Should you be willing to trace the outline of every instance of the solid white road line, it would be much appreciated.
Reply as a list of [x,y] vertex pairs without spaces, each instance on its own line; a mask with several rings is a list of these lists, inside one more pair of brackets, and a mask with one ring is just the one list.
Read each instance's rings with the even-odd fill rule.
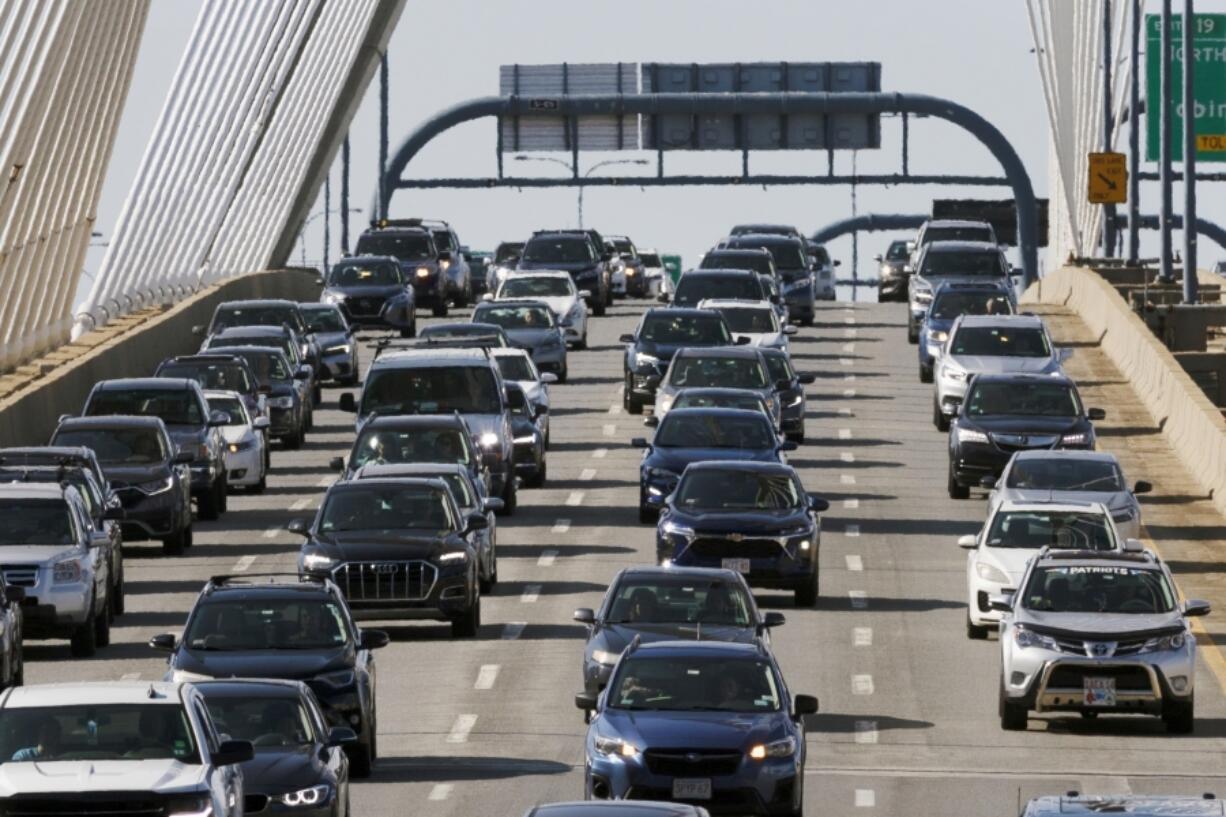
[[597,448],[592,452],[592,457],[596,459],[602,459],[606,457],[608,453],[608,448]]
[[870,720],[861,720],[855,722],[855,742],[859,744],[876,744],[878,741],[877,722]]
[[847,463],[854,463],[856,460],[854,453],[850,452],[840,452],[840,461]]
[[854,572],[863,572],[863,564],[861,556],[854,554],[847,554],[845,557],[847,570]]
[[843,501],[843,507],[846,509],[859,509],[859,498],[850,498]]
[[874,683],[871,675],[867,674],[859,674],[851,676],[852,691],[854,695],[863,696],[872,695],[874,691]]
[[596,469],[590,468],[584,468],[579,475],[579,481],[590,481],[594,479],[597,473]]
[[429,793],[428,798],[431,801],[442,801],[447,799],[454,788],[453,784],[447,783],[438,783],[433,786]]
[[233,568],[232,567],[233,572],[240,573],[248,570],[256,560],[256,555],[245,555],[237,560]]
[[856,537],[860,536],[860,526],[856,524],[848,524],[846,527],[844,532],[847,537]]
[[847,428],[837,430],[838,438],[843,440],[847,440],[852,438],[852,433],[851,429]]
[[871,627],[855,627],[853,630],[853,646],[858,647],[871,647],[873,642],[873,632]]
[[501,638],[504,640],[513,640],[517,639],[522,635],[527,623],[519,620],[514,622],[507,622],[504,626]]
[[481,690],[488,690],[493,687],[497,678],[500,669],[500,665],[496,664],[481,665],[476,681],[474,685],[474,689]]
[[574,507],[579,506],[582,504],[585,494],[581,491],[572,491],[569,495],[565,502],[566,505]]
[[520,600],[523,603],[535,603],[539,598],[542,585],[538,584],[529,584],[531,585],[526,585]]
[[553,566],[558,555],[558,550],[544,550],[538,559],[537,565],[541,567],[548,567]]
[[867,592],[862,590],[850,590],[848,593],[852,607],[856,609],[866,609],[868,605],[867,596]]
[[854,476],[849,474],[841,474],[840,477],[840,483],[844,485],[852,485],[856,484],[856,480]]
[[551,529],[551,532],[557,534],[564,534],[570,530],[570,519],[562,518],[557,520]]
[[854,802],[855,807],[866,808],[871,808],[875,807],[875,790],[871,789],[855,789]]
[[462,743],[467,741],[470,734],[477,721],[478,717],[476,714],[466,713],[458,715],[446,739],[447,743]]

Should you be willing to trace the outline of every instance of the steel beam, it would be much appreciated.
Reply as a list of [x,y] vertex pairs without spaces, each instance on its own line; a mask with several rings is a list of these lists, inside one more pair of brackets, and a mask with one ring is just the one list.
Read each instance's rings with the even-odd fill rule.
[[847,234],[863,231],[867,232],[918,229],[930,216],[923,214],[864,214],[832,223],[816,231],[810,239],[815,243],[825,243]]

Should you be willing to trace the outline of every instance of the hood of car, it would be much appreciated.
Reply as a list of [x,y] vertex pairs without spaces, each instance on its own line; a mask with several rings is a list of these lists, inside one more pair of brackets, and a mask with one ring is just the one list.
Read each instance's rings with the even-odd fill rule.
[[669,520],[674,523],[690,527],[697,531],[716,533],[739,532],[747,534],[776,533],[781,530],[792,529],[810,523],[807,511],[801,508],[789,510],[760,511],[711,512],[703,513],[674,508],[670,511]]
[[653,467],[681,473],[689,463],[709,460],[742,460],[776,462],[779,458],[775,449],[707,448],[666,448],[656,447],[643,462],[644,467]]
[[1048,417],[1024,415],[1002,415],[970,417],[970,425],[992,434],[1028,434],[1037,435],[1065,433],[1078,428],[1085,421],[1080,417]]
[[326,350],[331,347],[349,343],[350,339],[349,335],[342,331],[316,332],[315,337],[321,349]]
[[254,678],[309,679],[321,673],[352,668],[354,660],[352,648],[348,645],[336,648],[268,650],[236,650],[232,651],[180,649],[172,658],[172,669],[215,678]]
[[1140,636],[1183,626],[1182,615],[1177,611],[1158,614],[1061,613],[1024,610],[1018,620],[1047,632],[1069,637],[1090,640],[1098,640],[1129,635]]
[[324,767],[314,744],[289,748],[257,748],[255,757],[241,765],[244,775],[244,790],[248,793],[274,795],[305,788],[320,782]]
[[205,441],[208,431],[208,426],[198,426],[168,425],[167,430],[172,441],[182,448],[191,448]]
[[455,550],[463,546],[456,542],[449,543],[448,538],[407,534],[403,531],[381,530],[371,530],[318,534],[313,536],[310,543],[316,550],[341,561],[370,561],[428,559],[442,552]]
[[558,330],[552,327],[547,328],[518,328],[505,330],[508,339],[514,347],[526,349],[533,349],[545,345],[548,340],[558,336]]
[[734,338],[746,338],[748,341],[748,345],[760,347],[778,347],[784,345],[784,340],[785,336],[779,332],[767,332],[763,333],[734,333]]
[[566,296],[558,296],[536,297],[534,299],[545,303],[550,309],[559,319],[565,318],[576,303],[576,297],[568,295]]
[[641,711],[625,711],[607,708],[602,715],[621,737],[642,749],[660,750],[673,748],[742,750],[755,743],[765,743],[783,736],[787,716],[784,712],[772,713]]
[[143,759],[139,760],[86,760],[0,763],[0,796],[39,793],[132,791],[155,792],[171,791],[190,793],[193,789],[202,785],[207,766],[195,764],[184,764],[172,759]]
[[1004,501],[1029,502],[1055,502],[1100,503],[1111,509],[1118,509],[1132,506],[1131,496],[1128,491],[1110,492],[1076,491],[1059,491],[1013,488],[1006,488],[999,492],[1000,499]]
[[1007,574],[1014,587],[1020,580],[1030,559],[1036,555],[1038,549],[1024,548],[1002,548],[982,547],[978,553],[978,561],[991,565]]
[[58,545],[36,545],[13,545],[0,547],[0,557],[6,565],[28,565],[48,563],[73,556],[80,556],[83,552],[72,546]]
[[170,475],[169,466],[163,462],[138,465],[119,465],[103,464],[102,468],[105,478],[113,484],[119,484],[119,486],[149,482],[156,479],[164,479]]
[[[479,441],[481,436],[486,433],[493,433],[501,437],[503,433],[503,414],[464,414],[463,418],[468,425],[475,440]],[[480,451],[480,445],[477,445],[478,451]]]
[[339,287],[334,286],[328,287],[328,291],[341,295],[347,298],[387,298],[404,292],[404,285],[355,285],[351,286]]
[[999,373],[1018,373],[1041,374],[1059,371],[1059,363],[1052,357],[989,356],[985,355],[953,355],[949,359],[965,370],[976,374]]
[[640,623],[607,624],[592,638],[592,647],[619,654],[637,636],[643,644],[659,641],[696,640],[747,643],[752,643],[758,633],[754,626],[745,627],[713,624],[699,626],[693,623],[678,623],[654,624]]
[[221,427],[222,437],[227,444],[238,443],[246,440],[251,437],[250,428],[246,425],[230,425]]

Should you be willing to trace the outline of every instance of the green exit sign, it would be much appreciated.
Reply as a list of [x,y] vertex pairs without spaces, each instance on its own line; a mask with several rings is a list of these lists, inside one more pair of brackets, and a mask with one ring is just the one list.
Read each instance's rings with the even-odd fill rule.
[[[1193,16],[1194,92],[1193,106],[1198,161],[1226,161],[1226,14],[1197,14]],[[1160,150],[1160,102],[1161,98],[1160,65],[1162,25],[1160,15],[1151,14],[1146,17],[1146,53],[1147,93],[1146,97],[1147,157],[1148,161],[1158,161]],[[1174,15],[1171,22],[1172,48],[1172,155],[1175,162],[1183,159],[1182,33],[1182,16]]]

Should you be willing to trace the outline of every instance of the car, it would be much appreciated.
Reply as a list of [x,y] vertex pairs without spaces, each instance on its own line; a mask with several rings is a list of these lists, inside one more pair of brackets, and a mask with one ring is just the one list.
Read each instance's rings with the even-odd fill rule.
[[8,814],[105,814],[212,815],[216,817],[242,817],[245,792],[241,764],[254,758],[252,743],[223,736],[209,716],[201,694],[193,685],[139,681],[48,684],[11,688],[0,694],[0,756],[6,759],[0,779],[0,796]]
[[999,316],[993,315],[981,316],[963,315],[955,320],[934,372],[933,423],[940,432],[948,430],[950,420],[963,400],[971,378],[979,374],[1015,373],[1047,375],[1059,374],[1063,363],[1071,356],[1072,350],[1055,346],[1042,319],[1034,316],[1021,315]]
[[446,317],[448,313],[448,278],[444,264],[452,261],[450,253],[437,245],[432,231],[423,226],[420,219],[378,219],[371,222],[370,227],[359,236],[355,251],[357,256],[378,256],[395,258],[401,268],[401,280],[409,280],[414,290],[414,309],[429,306],[434,317]]
[[124,542],[154,539],[161,540],[165,555],[181,555],[192,543],[191,476],[189,465],[195,458],[193,452],[178,449],[160,418],[143,416],[101,416],[96,417],[61,419],[50,439],[50,446],[85,447],[93,451],[113,492],[122,504],[121,530]]
[[201,347],[200,352],[224,350],[228,354],[235,347],[260,346],[278,349],[286,355],[296,380],[301,380],[306,388],[303,400],[306,410],[305,429],[309,430],[313,424],[313,408],[322,400],[321,372],[315,367],[306,362],[300,352],[301,340],[292,327],[283,326],[243,326],[228,328],[206,338]]
[[712,460],[692,462],[684,469],[676,488],[664,501],[657,526],[656,553],[658,563],[688,567],[720,567],[741,573],[750,586],[792,590],[797,608],[815,606],[820,588],[818,562],[822,529],[818,513],[830,507],[826,500],[806,493],[794,468],[777,462]]
[[804,238],[796,226],[790,225],[768,223],[736,224],[729,232],[729,236],[738,236],[750,234],[773,235],[779,235],[800,238]]
[[1140,538],[1141,509],[1135,495],[1153,491],[1152,483],[1139,479],[1130,491],[1116,456],[1112,453],[1078,449],[1021,450],[1012,455],[989,495],[989,508],[1004,501],[1068,501],[1101,503],[1107,508],[1122,538]]
[[454,302],[456,307],[467,307],[474,299],[472,272],[465,256],[463,245],[455,229],[446,221],[434,219],[409,219],[431,231],[435,246],[439,253],[439,266],[445,281],[444,291],[446,297]]
[[782,462],[782,452],[795,450],[796,444],[779,438],[774,423],[758,411],[739,409],[696,409],[678,409],[662,418],[650,443],[644,438],[632,438],[631,445],[645,450],[640,466],[639,522],[655,522],[668,497],[673,493],[686,467],[691,463],[707,460],[748,460],[764,462]]
[[513,300],[526,299],[544,302],[549,306],[564,334],[566,341],[577,349],[587,349],[588,329],[588,311],[585,300],[591,294],[576,289],[573,281],[566,272],[537,271],[530,273],[517,273],[501,283],[494,294],[482,300]]
[[662,295],[661,299],[672,303],[676,307],[696,307],[699,302],[706,299],[727,299],[757,301],[762,300],[771,300],[769,289],[756,273],[746,270],[725,270],[704,269],[688,271],[682,274],[672,295]]
[[377,675],[374,651],[388,644],[387,632],[357,628],[341,590],[330,580],[301,578],[293,575],[252,573],[238,576],[215,576],[209,579],[195,600],[180,637],[171,632],[153,636],[148,643],[152,649],[169,653],[165,681],[183,681],[242,678],[302,680],[316,696],[331,726],[352,728],[359,740],[345,745],[354,777],[367,777],[377,759]]
[[194,683],[218,732],[252,744],[255,756],[242,764],[245,815],[270,811],[314,817],[349,817],[349,762],[343,747],[357,741],[357,734],[347,726],[329,726],[314,693],[301,680],[229,679]]
[[[691,408],[728,408],[758,411],[773,422],[771,407],[759,392],[733,388],[718,388],[697,387],[681,389],[677,392],[672,404],[672,409]],[[659,417],[652,415],[644,419],[644,424],[650,427],[658,426]]]
[[823,245],[814,243],[806,239],[805,241],[809,256],[812,261],[812,266],[814,274],[814,286],[818,299],[832,301],[836,299],[835,288],[836,283],[834,270],[841,265],[841,261],[832,259],[827,248]]
[[912,260],[916,260],[919,254],[927,245],[938,241],[971,242],[995,245],[999,244],[994,228],[990,222],[984,221],[960,219],[929,219],[921,225],[914,240],[909,242]]
[[752,301],[721,299],[704,299],[698,303],[698,309],[710,309],[720,312],[735,340],[740,343],[761,348],[788,349],[788,337],[799,331],[794,326],[782,324],[769,301]]
[[479,303],[472,313],[473,322],[479,324],[490,324],[500,327],[506,334],[511,346],[529,351],[539,370],[555,373],[559,383],[565,383],[568,375],[568,363],[567,346],[563,329],[548,304],[540,300],[501,300]]
[[760,611],[742,575],[732,569],[670,566],[666,567],[644,566],[621,569],[611,582],[598,609],[582,608],[575,610],[572,618],[587,627],[582,673],[585,691],[598,694],[606,685],[612,669],[627,646],[634,642],[649,643],[656,641],[693,639],[750,643],[759,638],[769,640],[770,629],[783,624],[785,620],[782,613]]
[[[800,373],[794,369],[790,355],[785,351],[773,348],[761,349],[767,365],[769,378],[775,383],[779,400],[780,414],[779,427],[787,439],[799,443],[804,441],[806,433],[805,417],[807,408],[804,386],[814,383],[816,379],[814,374],[808,372]],[[784,382],[788,384],[786,388],[781,387]]]
[[700,803],[719,813],[770,815],[799,815],[803,813],[806,746],[803,716],[817,712],[817,699],[803,694],[792,697],[771,652],[761,640],[747,644],[703,640],[631,644],[618,661],[606,689],[598,696],[585,692],[575,696],[576,706],[593,714],[584,743],[584,788],[586,798],[669,800]]
[[495,292],[507,276],[515,272],[517,266],[525,245],[523,241],[507,242],[500,242],[495,250],[492,260],[487,266],[487,279],[486,288],[487,292]]
[[1196,673],[1196,640],[1188,619],[1209,614],[1210,603],[1197,600],[1181,601],[1166,564],[1150,551],[1122,552],[1041,550],[1030,562],[1013,597],[993,596],[988,605],[1003,614],[1000,630],[1001,667],[999,709],[1002,730],[1025,730],[1030,712],[1122,713],[1160,715],[1169,733],[1184,734],[1194,731],[1194,689]]
[[335,457],[330,462],[331,467],[341,473],[341,480],[353,478],[359,469],[368,465],[398,465],[414,463],[455,463],[464,468],[473,480],[481,482],[488,494],[490,483],[489,471],[466,422],[455,414],[434,415],[390,415],[372,418],[362,426],[354,442],[349,458]]
[[225,354],[245,361],[255,375],[260,391],[266,395],[264,400],[265,412],[269,420],[268,437],[279,441],[290,450],[301,448],[304,441],[311,401],[309,373],[305,367],[296,368],[279,348],[258,345],[225,347]]
[[220,411],[226,414],[231,422],[220,427],[223,439],[223,454],[228,488],[244,488],[255,494],[263,493],[267,486],[268,462],[265,433],[270,424],[266,417],[253,418],[248,414],[239,394],[227,391],[204,391],[211,411]]
[[1211,794],[1185,795],[1147,795],[1125,794],[1093,795],[1071,791],[1063,795],[1050,795],[1035,797],[1028,801],[1022,809],[1020,817],[1075,817],[1079,815],[1099,815],[1109,813],[1126,813],[1135,817],[1219,817],[1226,812],[1221,801]]
[[439,479],[446,483],[463,518],[475,513],[483,514],[487,521],[486,527],[471,528],[466,537],[477,554],[482,594],[492,593],[498,579],[496,528],[496,514],[504,509],[501,498],[488,496],[483,482],[472,475],[462,464],[442,462],[418,462],[393,464],[371,464],[361,467],[355,475],[354,479],[375,478],[416,478]]
[[450,622],[453,637],[475,638],[481,622],[481,599],[478,555],[466,535],[488,524],[484,512],[462,515],[447,483],[440,479],[398,478],[369,478],[335,483],[329,488],[313,521],[294,519],[286,529],[305,537],[297,562],[300,576],[331,579],[341,590],[356,619],[426,619]]
[[390,342],[382,342],[377,346],[376,357],[385,350],[399,348],[419,349],[424,348],[488,348],[511,348],[512,345],[505,330],[495,323],[471,322],[460,322],[437,323],[424,327],[419,334],[418,343],[403,345],[394,345]]
[[923,383],[933,382],[935,364],[942,354],[951,329],[956,319],[963,315],[1011,315],[1016,313],[1007,289],[997,283],[959,283],[943,282],[937,286],[931,301],[921,321],[918,344],[919,380]]
[[803,238],[771,234],[744,234],[731,237],[722,245],[730,249],[742,249],[759,248],[768,250],[772,256],[788,311],[788,318],[804,325],[811,325],[815,315],[815,300],[820,299],[834,300],[834,281],[832,269],[815,270],[809,260],[807,244]]
[[228,424],[231,418],[223,412],[210,410],[203,391],[195,380],[164,378],[133,378],[100,381],[94,385],[86,399],[82,412],[83,417],[118,415],[160,417],[179,451],[189,451],[194,456],[190,464],[192,493],[201,519],[214,521],[226,510],[227,474],[224,457],[224,443],[221,427]]
[[908,284],[912,271],[910,260],[913,242],[906,240],[893,240],[889,245],[884,255],[877,255],[873,258],[879,265],[878,302],[907,301]]
[[272,390],[257,377],[254,369],[245,358],[227,351],[210,354],[177,356],[163,360],[154,371],[154,377],[195,379],[204,390],[225,390],[239,393],[250,415],[254,418],[268,415],[268,396]]
[[224,302],[216,307],[211,321],[207,327],[195,326],[192,331],[196,336],[211,337],[227,329],[260,326],[286,328],[289,337],[295,340],[299,358],[314,369],[319,371],[321,354],[318,342],[297,302],[279,299],[258,299],[251,300]]
[[528,399],[536,408],[537,422],[544,430],[546,449],[549,445],[550,437],[549,409],[550,405],[549,385],[558,381],[555,374],[547,372],[543,373],[537,368],[530,355],[523,349],[495,349],[490,351],[501,372],[504,382],[518,384]]
[[342,311],[336,305],[324,303],[304,303],[300,305],[302,313],[317,341],[321,351],[321,377],[343,387],[355,386],[361,376],[360,351],[361,345],[355,338],[355,329],[347,321]]
[[643,801],[584,801],[539,804],[530,808],[523,817],[709,817],[707,810],[701,807],[678,803]]
[[478,297],[488,292],[489,268],[493,259],[493,254],[486,251],[473,250],[467,247],[462,247],[461,250],[465,260],[469,265],[473,296]]
[[573,279],[576,289],[590,293],[587,302],[594,316],[603,316],[612,299],[612,254],[605,249],[603,240],[596,231],[574,230],[535,231],[524,246],[516,266],[518,271],[558,270],[567,272]]
[[[21,588],[23,638],[67,638],[73,657],[88,657],[110,642],[110,627],[113,616],[111,567],[113,558],[108,541],[93,536],[94,527],[88,508],[77,489],[70,485],[38,482],[0,484],[0,512],[7,519],[0,534],[0,569],[6,586]],[[4,663],[11,667],[15,658],[11,653],[4,656]]]
[[914,271],[908,282],[908,341],[913,344],[917,343],[920,324],[931,302],[935,288],[940,282],[979,283],[997,283],[1009,291],[1011,302],[1017,303],[1010,276],[1011,269],[1000,247],[994,243],[957,241],[938,241],[922,247],[913,265]]
[[781,400],[778,391],[790,389],[791,383],[773,382],[770,378],[769,367],[761,350],[751,347],[686,348],[676,352],[657,389],[653,414],[662,417],[669,411],[676,392],[683,388],[708,387],[739,388],[758,392],[769,404],[775,425],[781,426]]
[[624,269],[624,277],[620,294],[639,298],[646,297],[648,293],[647,281],[644,262],[630,237],[610,235],[606,237],[606,245],[611,247],[612,251],[619,257]]
[[514,459],[516,475],[529,487],[542,487],[547,479],[546,431],[548,415],[539,413],[537,405],[529,400],[521,387],[515,383],[506,383],[505,388],[508,404],[510,408],[515,448]]
[[961,536],[958,540],[959,547],[968,550],[966,571],[968,592],[967,638],[984,639],[1002,617],[988,605],[990,597],[1015,593],[1029,560],[1042,548],[1074,550],[1124,550],[1127,542],[1114,525],[1105,507],[1098,503],[1019,501],[1007,500],[990,505],[985,523],[977,534]]
[[22,603],[25,597],[23,588],[12,586],[6,586],[0,581],[0,626],[4,627],[0,634],[0,690],[24,685],[24,615],[22,609]]
[[333,266],[321,283],[323,287],[320,297],[321,303],[335,306],[340,309],[349,324],[358,328],[386,328],[397,332],[403,337],[413,337],[416,333],[416,303],[415,272],[411,269],[406,270],[395,256],[387,255],[359,255],[343,259]]
[[1105,411],[1095,408],[1085,409],[1073,380],[1062,375],[993,374],[976,376],[968,388],[967,397],[950,426],[948,492],[951,499],[966,499],[971,486],[993,488],[1013,453],[1023,450],[1067,448],[1093,450],[1096,440],[1092,422],[1105,418]]
[[780,277],[776,269],[773,254],[767,249],[752,243],[743,247],[726,246],[731,239],[712,249],[704,255],[699,264],[698,269],[737,270],[750,270],[763,277],[778,281]]
[[634,333],[620,335],[619,341],[625,345],[623,361],[623,406],[632,414],[641,413],[645,405],[653,404],[661,381],[677,351],[682,348],[702,348],[734,345],[735,341],[721,313],[708,310],[673,308],[656,308],[645,311]]
[[660,293],[664,291],[665,270],[660,255],[655,249],[639,248],[638,254],[643,266],[643,272],[645,283],[645,297],[652,298],[658,297]]
[[490,494],[502,497],[508,515],[514,514],[517,503],[517,481],[514,474],[514,445],[510,414],[499,368],[487,349],[424,349],[386,353],[376,357],[368,372],[359,403],[349,391],[340,396],[340,409],[358,414],[359,432],[370,415],[454,414],[464,419],[487,471]]

